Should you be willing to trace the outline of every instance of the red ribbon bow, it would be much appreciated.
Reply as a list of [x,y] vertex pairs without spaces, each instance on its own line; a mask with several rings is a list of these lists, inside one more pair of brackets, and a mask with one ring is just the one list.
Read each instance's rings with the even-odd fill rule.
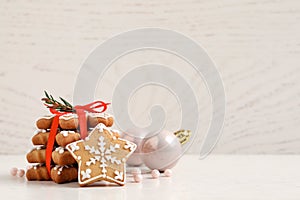
[[[78,116],[80,131],[81,138],[84,139],[87,135],[87,127],[86,112],[99,113],[101,113],[105,111],[110,103],[106,103],[102,101],[96,101],[89,104],[83,105],[84,106],[79,105],[75,106],[75,112]],[[52,108],[49,108],[50,112],[56,116],[53,119],[48,139],[46,150],[46,167],[49,175],[50,177],[51,164],[51,160],[53,148],[55,141],[55,137],[57,133],[57,129],[59,124],[59,117],[68,114],[73,113],[71,112],[60,112]],[[102,107],[102,111],[97,111],[97,109]]]

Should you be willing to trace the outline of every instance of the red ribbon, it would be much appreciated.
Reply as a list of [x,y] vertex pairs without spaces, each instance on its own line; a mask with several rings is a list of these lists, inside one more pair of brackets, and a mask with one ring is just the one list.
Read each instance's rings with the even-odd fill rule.
[[[89,104],[81,106],[82,105],[78,105],[73,108],[75,108],[75,112],[78,116],[80,131],[81,138],[84,139],[87,135],[87,127],[86,112],[99,113],[104,112],[107,108],[107,106],[111,103],[107,103],[100,101],[96,101]],[[55,142],[55,137],[57,133],[57,129],[59,124],[59,117],[73,112],[60,112],[52,108],[49,108],[50,112],[56,116],[53,119],[48,139],[46,150],[46,167],[49,175],[50,177],[51,164],[53,147]],[[102,109],[101,111],[96,110],[99,108],[103,108]]]

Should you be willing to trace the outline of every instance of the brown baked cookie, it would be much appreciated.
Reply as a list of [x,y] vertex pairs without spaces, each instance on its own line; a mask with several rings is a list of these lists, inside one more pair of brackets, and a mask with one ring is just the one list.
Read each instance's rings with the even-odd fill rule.
[[125,166],[127,158],[136,150],[136,144],[126,140],[118,138],[115,135],[110,129],[103,124],[99,123],[93,130],[84,140],[81,140],[68,144],[66,148],[76,160],[78,164],[78,181],[80,186],[84,186],[93,183],[97,181],[106,181],[117,184],[121,185],[125,185],[126,166]]
[[112,134],[117,138],[121,137],[120,136],[120,131],[116,130],[111,130]]
[[35,145],[46,145],[48,140],[49,135],[49,131],[48,133],[47,131],[43,129],[44,130],[37,130],[35,135],[32,138],[32,143]]
[[[112,129],[110,128],[111,133],[117,138],[119,138],[121,134],[119,130]],[[94,128],[90,128],[88,131],[88,136],[90,134],[93,129]]]
[[26,177],[28,181],[32,181],[36,180],[43,181],[51,180],[51,178],[48,174],[47,169],[45,165],[39,165],[41,164],[33,166],[26,171]]
[[66,114],[59,117],[59,125],[61,128],[62,129],[70,130],[77,129],[79,123],[77,114],[71,113],[70,114]]
[[80,140],[80,134],[74,131],[60,131],[56,136],[56,141],[59,146],[65,147],[67,144]]
[[55,164],[63,166],[66,165],[71,165],[76,163],[75,159],[72,156],[69,151],[66,150],[62,147],[57,147],[52,153],[52,159]]
[[111,127],[113,124],[114,120],[112,115],[105,113],[88,113],[88,126],[90,127],[94,127],[98,125],[100,123],[104,124],[107,127]]
[[51,127],[52,122],[55,115],[48,115],[41,117],[37,119],[36,124],[37,128],[40,129],[50,129]]
[[57,165],[51,169],[51,177],[53,181],[59,184],[64,183],[75,181],[77,181],[77,175],[78,171],[76,167],[72,166],[61,166]]
[[38,147],[33,149],[28,153],[26,157],[28,162],[31,163],[45,163],[46,159],[46,150],[44,146],[40,147]]

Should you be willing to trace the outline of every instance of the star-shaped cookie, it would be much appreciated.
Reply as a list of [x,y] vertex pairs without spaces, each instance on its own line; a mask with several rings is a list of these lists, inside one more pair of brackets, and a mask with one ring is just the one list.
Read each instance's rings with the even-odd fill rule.
[[80,186],[84,186],[102,180],[114,183],[121,185],[125,184],[126,165],[126,161],[136,148],[136,144],[120,138],[116,137],[114,133],[109,128],[102,124],[98,124],[84,140],[80,140],[69,144],[66,147],[74,158],[78,163],[78,181]]

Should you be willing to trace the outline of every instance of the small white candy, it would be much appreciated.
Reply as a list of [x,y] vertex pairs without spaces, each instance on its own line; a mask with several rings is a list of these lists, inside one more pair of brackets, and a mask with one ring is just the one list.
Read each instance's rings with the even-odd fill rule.
[[23,169],[19,169],[17,172],[17,174],[19,177],[23,177],[25,173],[25,172]]
[[14,168],[11,168],[10,173],[12,176],[16,176],[17,174],[18,169],[16,167],[12,167]]
[[152,170],[151,174],[154,179],[156,179],[160,176],[160,172],[156,169]]
[[171,169],[167,169],[164,171],[164,175],[168,177],[171,177],[172,175],[172,170]]
[[137,174],[133,176],[135,182],[138,183],[142,182],[143,178],[144,177],[140,174]]

